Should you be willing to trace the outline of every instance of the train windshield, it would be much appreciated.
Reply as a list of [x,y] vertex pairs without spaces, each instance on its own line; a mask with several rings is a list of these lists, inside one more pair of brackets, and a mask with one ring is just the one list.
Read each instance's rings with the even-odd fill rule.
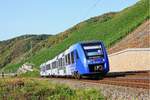
[[83,45],[82,45],[86,56],[88,60],[89,59],[93,58],[102,57],[103,56],[103,52],[101,44],[100,43],[98,44],[91,44],[87,45],[89,44]]

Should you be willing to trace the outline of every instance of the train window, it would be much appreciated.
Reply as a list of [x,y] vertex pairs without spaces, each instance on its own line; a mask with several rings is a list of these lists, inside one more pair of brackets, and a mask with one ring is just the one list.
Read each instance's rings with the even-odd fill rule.
[[55,63],[55,68],[57,68],[56,64],[56,60]]
[[54,69],[56,65],[56,64],[55,60],[54,63]]
[[69,64],[68,53],[67,55],[67,66]]
[[73,65],[74,61],[74,52],[71,52],[71,62]]
[[59,67],[61,67],[61,59],[59,59]]
[[60,61],[60,65],[57,67],[61,67],[61,58]]
[[48,70],[49,69],[47,64],[46,66],[46,70]]
[[50,70],[51,68],[51,64],[49,64]]
[[41,69],[41,71],[45,71],[45,67],[43,66]]
[[56,61],[52,63],[53,68],[56,68]]
[[68,64],[71,64],[70,54],[68,54]]
[[51,69],[50,63],[49,65],[49,69]]
[[48,70],[48,66],[46,64],[46,70]]
[[65,64],[67,65],[68,64],[67,61],[67,54],[65,57]]
[[54,64],[53,68],[55,68],[55,61]]
[[54,61],[54,69],[56,65],[56,64]]
[[62,59],[62,68],[63,66],[63,57]]
[[55,69],[57,65],[58,67],[59,65],[59,61],[57,59],[54,63]]
[[53,61],[53,68],[55,68],[54,63]]
[[58,66],[60,66],[60,59],[58,59]]
[[60,66],[60,58],[59,60],[59,68]]
[[61,59],[59,59],[59,66],[57,67],[61,67]]
[[61,57],[59,60],[59,67],[61,67]]
[[62,58],[62,66],[65,66],[65,60],[64,62],[65,58]]
[[61,68],[63,66],[63,62],[61,57]]
[[82,46],[83,48],[87,59],[90,59],[102,57],[104,56],[103,53],[103,51],[101,43],[91,43],[89,44],[82,44]]
[[53,70],[53,66],[54,66],[52,62],[52,68]]
[[47,70],[51,69],[50,68],[50,64],[47,65]]

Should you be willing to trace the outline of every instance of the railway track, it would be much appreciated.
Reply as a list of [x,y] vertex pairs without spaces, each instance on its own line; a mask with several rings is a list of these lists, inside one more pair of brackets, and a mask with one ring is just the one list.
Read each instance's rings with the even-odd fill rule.
[[150,80],[148,79],[110,79],[106,78],[108,79],[98,80],[83,80],[80,82],[86,82],[94,84],[99,84],[97,85],[103,84],[114,85],[118,86],[122,86],[136,88],[150,89]]
[[136,88],[150,89],[150,71],[134,71],[132,72],[124,72],[114,73],[105,77],[104,79],[100,80],[82,80],[84,81],[97,84],[104,84],[113,85],[122,86]]
[[123,78],[121,75],[120,77],[120,72],[118,76],[115,72],[115,75],[109,76],[107,76],[100,80],[83,79],[80,80],[69,78],[70,79],[66,78],[52,78],[54,79],[67,80],[75,82],[80,81],[78,82],[84,83],[96,85],[106,84],[109,85],[123,86],[126,87],[139,88],[146,89],[150,89],[150,71],[144,71],[146,72],[141,71],[143,72],[138,72],[124,73],[124,74]]

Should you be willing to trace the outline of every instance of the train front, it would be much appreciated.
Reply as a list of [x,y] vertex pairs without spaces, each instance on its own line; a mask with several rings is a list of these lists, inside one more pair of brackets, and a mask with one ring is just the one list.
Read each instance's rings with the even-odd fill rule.
[[96,42],[85,43],[81,44],[85,54],[86,60],[86,67],[88,71],[87,75],[89,76],[96,75],[102,75],[102,76],[108,73],[109,69],[109,65],[108,56],[105,48],[103,43],[100,41]]

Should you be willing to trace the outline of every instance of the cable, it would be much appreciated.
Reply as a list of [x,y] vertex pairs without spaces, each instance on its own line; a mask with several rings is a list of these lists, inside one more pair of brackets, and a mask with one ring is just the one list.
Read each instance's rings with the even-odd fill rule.
[[92,10],[93,9],[97,6],[100,0],[96,0],[94,4],[88,9],[84,17],[82,18],[85,19],[87,17]]

